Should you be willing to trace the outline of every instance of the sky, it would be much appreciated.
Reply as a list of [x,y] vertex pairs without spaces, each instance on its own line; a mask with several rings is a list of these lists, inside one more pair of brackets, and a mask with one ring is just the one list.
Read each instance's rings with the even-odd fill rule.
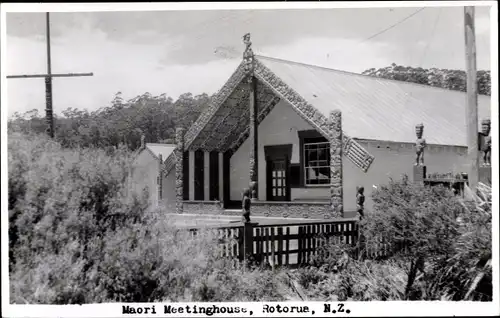
[[[56,78],[53,82],[54,112],[59,113],[68,107],[92,110],[108,106],[116,93],[121,91],[125,100],[147,92],[155,95],[166,94],[174,99],[186,92],[212,94],[219,90],[240,62],[243,50],[242,36],[250,31],[255,53],[263,55],[359,73],[367,69],[384,67],[394,63],[407,66],[431,68],[465,69],[465,55],[463,21],[463,7],[428,7],[387,31],[376,35],[421,8],[399,8],[240,10],[119,12],[83,12],[51,13],[52,73],[94,72],[93,77]],[[30,13],[8,12],[6,16],[6,71],[7,75],[46,73],[45,13]],[[8,116],[37,108],[42,115],[45,105],[43,79],[9,79],[7,83],[8,103]],[[476,7],[477,69],[490,69],[490,26],[489,7]]]

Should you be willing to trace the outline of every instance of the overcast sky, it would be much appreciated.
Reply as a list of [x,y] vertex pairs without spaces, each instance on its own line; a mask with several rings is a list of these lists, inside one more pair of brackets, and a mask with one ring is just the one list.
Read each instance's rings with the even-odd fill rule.
[[[426,8],[399,25],[367,41],[363,41],[416,11],[418,8],[407,8],[282,10],[114,12],[68,13],[51,13],[52,73],[77,72],[94,72],[94,77],[53,79],[54,107],[56,112],[71,107],[93,110],[108,105],[116,92],[121,91],[126,99],[147,92],[154,94],[165,93],[175,99],[184,92],[212,94],[220,88],[240,61],[243,48],[242,35],[251,32],[254,51],[259,54],[355,72],[387,66],[393,63],[412,66],[465,69],[465,57],[462,7]],[[7,13],[7,71],[8,75],[46,73],[45,13]],[[9,79],[8,84],[8,115],[37,108],[43,113],[44,105],[44,79]],[[477,69],[490,69],[490,30],[489,7],[476,7]]]

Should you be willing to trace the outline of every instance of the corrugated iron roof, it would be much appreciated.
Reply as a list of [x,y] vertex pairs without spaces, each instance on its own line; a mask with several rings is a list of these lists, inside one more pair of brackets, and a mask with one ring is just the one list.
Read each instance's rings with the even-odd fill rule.
[[145,145],[159,160],[159,156],[161,153],[163,161],[166,161],[169,156],[174,152],[176,145],[171,144],[151,143],[146,143]]
[[[343,130],[353,138],[375,140],[413,143],[416,139],[415,132],[415,124],[424,123],[424,137],[429,144],[466,146],[466,93],[444,89],[418,84],[379,78],[262,56],[257,56],[258,60],[272,71],[311,104],[326,116],[334,109],[342,110]],[[479,120],[491,117],[491,100],[489,96],[479,95],[478,100],[478,110]]]

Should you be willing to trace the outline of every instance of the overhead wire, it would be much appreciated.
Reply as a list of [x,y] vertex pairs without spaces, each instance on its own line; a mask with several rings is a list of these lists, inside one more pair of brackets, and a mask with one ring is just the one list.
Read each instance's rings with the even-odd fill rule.
[[372,39],[388,31],[401,24],[407,20],[414,16],[425,9],[427,8],[425,7],[424,7],[417,10],[411,14],[393,24],[386,28],[359,42],[359,44],[363,43]]
[[[419,9],[399,20],[393,24],[375,33],[360,41],[356,42],[353,46],[355,47],[371,40],[398,26],[412,17],[416,15],[422,11],[426,9],[426,7],[423,7]],[[349,49],[340,49],[334,50],[326,54],[329,56],[331,53],[340,52],[338,51],[348,52],[346,51],[353,49],[351,48]]]

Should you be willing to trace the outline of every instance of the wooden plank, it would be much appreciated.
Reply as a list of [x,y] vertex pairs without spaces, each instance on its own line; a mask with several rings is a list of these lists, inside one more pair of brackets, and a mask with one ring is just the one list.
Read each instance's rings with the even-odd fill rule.
[[262,247],[260,237],[261,239],[261,229],[257,228],[256,227],[255,232],[254,241],[256,245],[255,247],[257,260],[258,258],[259,260],[262,256]]
[[236,258],[238,257],[237,244],[237,233],[234,229],[230,229],[230,230],[232,234],[231,238],[232,242],[232,255],[230,255],[234,258]]
[[269,257],[271,253],[270,254],[271,246],[270,228],[266,228],[266,254],[268,255],[267,258],[267,262],[271,261],[270,260]]
[[290,234],[290,227],[286,227],[286,248],[285,261],[285,265],[289,265],[289,261],[290,247],[290,238],[289,240]]
[[316,247],[317,249],[316,243],[318,231],[317,229],[317,225],[312,225],[312,239],[311,237],[312,243],[312,250],[313,250],[312,255],[313,259],[316,254]]
[[311,225],[310,225],[306,226],[306,263],[307,264],[308,264],[310,260],[310,256],[311,240]]
[[283,265],[283,229],[282,227],[278,227],[277,231],[278,245],[277,258],[278,256],[278,265],[281,266]]
[[302,235],[303,227],[300,226],[298,229],[297,242],[298,248],[297,262],[299,266],[302,262],[302,255],[301,251],[302,247]]
[[244,257],[244,250],[243,246],[244,242],[244,227],[239,227],[238,230],[238,257],[240,261],[243,261]]
[[275,254],[275,228],[273,227],[271,228],[270,229],[270,235],[271,253],[271,264],[273,271],[276,263]]

